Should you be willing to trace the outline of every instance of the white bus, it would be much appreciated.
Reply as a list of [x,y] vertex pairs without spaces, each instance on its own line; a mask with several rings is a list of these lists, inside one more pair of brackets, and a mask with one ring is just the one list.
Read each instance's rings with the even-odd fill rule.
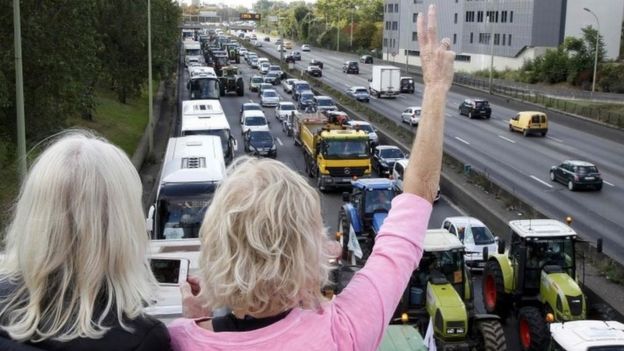
[[231,162],[237,149],[237,143],[235,139],[231,134],[231,129],[219,100],[187,100],[182,102],[182,113],[180,133],[181,136],[196,135],[209,135],[218,136],[221,140],[221,144],[226,164]]
[[200,63],[204,63],[204,59],[201,48],[201,44],[197,41],[191,40],[184,40],[185,61],[185,65],[188,66],[190,62]]
[[146,222],[147,228],[153,240],[193,239],[198,238],[199,229],[205,213],[218,184],[225,177],[225,164],[220,140],[217,136],[199,135],[169,138],[158,187],[155,204],[149,208]]

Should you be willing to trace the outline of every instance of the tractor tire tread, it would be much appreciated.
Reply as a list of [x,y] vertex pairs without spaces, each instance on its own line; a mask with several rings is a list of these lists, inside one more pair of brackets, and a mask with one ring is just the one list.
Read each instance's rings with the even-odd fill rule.
[[524,351],[541,351],[546,349],[549,341],[549,334],[544,317],[537,307],[529,306],[521,307],[518,313],[518,322],[525,318],[529,325],[531,343],[528,349]]
[[503,328],[499,321],[495,320],[491,320],[489,321],[483,321],[478,323],[477,327],[482,337],[483,341],[483,345],[482,350],[487,351],[502,351],[506,350],[506,340]]

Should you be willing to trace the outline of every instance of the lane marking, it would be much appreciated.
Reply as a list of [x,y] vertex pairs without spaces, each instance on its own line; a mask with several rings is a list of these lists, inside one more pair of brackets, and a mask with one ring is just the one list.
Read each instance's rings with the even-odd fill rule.
[[517,143],[515,141],[500,135],[497,136],[502,139],[511,143],[515,143],[513,144]]
[[552,188],[554,187],[550,184],[540,179],[533,175],[530,175],[530,179],[531,178],[537,181],[550,188]]
[[467,145],[469,145],[471,144],[467,141],[463,139],[456,136],[455,139],[456,139],[461,142]]
[[610,186],[615,187],[615,185],[604,180],[603,179],[603,183],[604,183]]
[[548,138],[560,143],[563,143],[563,140],[549,136],[545,136]]
[[281,146],[283,146],[284,145],[282,141],[281,141],[279,137],[276,137],[276,139],[280,145]]

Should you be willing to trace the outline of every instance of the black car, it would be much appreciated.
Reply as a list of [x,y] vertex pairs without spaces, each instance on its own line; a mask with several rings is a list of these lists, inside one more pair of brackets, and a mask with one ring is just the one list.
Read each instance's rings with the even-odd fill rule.
[[305,72],[305,73],[315,77],[322,77],[322,71],[319,67],[315,66],[308,66]]
[[265,36],[263,40],[266,42],[270,42],[270,37],[266,36]]
[[292,97],[294,101],[298,101],[299,96],[298,96],[300,92],[305,91],[311,90],[312,89],[309,83],[305,81],[299,80],[293,83],[292,96]]
[[459,107],[459,111],[460,115],[465,115],[471,119],[475,117],[482,117],[488,119],[491,117],[491,108],[488,101],[483,99],[467,99],[462,102]]
[[290,54],[285,57],[285,62],[288,63],[295,63],[296,59],[295,61],[295,58],[291,55]]
[[378,145],[375,149],[373,155],[372,162],[372,166],[379,176],[390,176],[393,168],[396,161],[401,159],[405,159],[406,155],[396,146],[390,145]]
[[269,131],[262,130],[262,131],[255,130],[251,130],[246,132],[244,136],[244,147],[245,151],[253,155],[260,156],[266,156],[276,158],[277,150],[274,138]]
[[281,72],[277,71],[269,71],[264,78],[265,82],[267,82],[273,85],[276,85],[281,83]]
[[308,90],[309,91],[301,91],[298,98],[297,103],[297,108],[302,111],[314,112],[314,94],[312,91]]
[[321,69],[323,69],[323,62],[315,59],[311,59],[309,65],[312,66],[316,66],[320,68]]
[[362,63],[369,64],[373,64],[373,57],[370,55],[364,55],[360,57],[359,61]]
[[346,61],[343,65],[342,71],[345,73],[349,74],[350,73],[359,74],[359,67],[358,62],[354,61]]
[[403,93],[414,93],[415,89],[415,85],[414,80],[412,77],[401,77],[400,80],[400,92]]
[[301,54],[300,52],[296,51],[292,51],[291,54],[296,61],[300,61],[302,59]]
[[559,165],[551,167],[550,174],[550,179],[553,181],[557,181],[567,185],[568,190],[573,191],[582,187],[589,188],[593,188],[596,190],[601,190],[603,182],[601,175],[595,165],[588,162],[575,160],[568,160]]

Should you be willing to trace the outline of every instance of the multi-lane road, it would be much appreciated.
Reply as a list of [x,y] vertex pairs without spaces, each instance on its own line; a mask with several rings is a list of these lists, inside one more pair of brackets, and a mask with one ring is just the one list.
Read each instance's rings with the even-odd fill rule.
[[[491,97],[492,115],[490,120],[470,119],[458,114],[458,106],[464,99],[486,95],[469,89],[454,87],[449,95],[446,107],[445,152],[485,173],[495,182],[549,217],[561,219],[571,215],[574,219],[574,228],[587,240],[604,239],[606,253],[620,262],[624,262],[624,241],[620,239],[624,232],[624,220],[622,216],[624,205],[624,131],[598,125],[547,111],[551,119],[547,137],[527,137],[508,131],[508,119],[521,110],[534,110],[538,107],[510,101],[497,97]],[[371,64],[360,64],[360,75],[343,74],[342,65],[345,60],[358,60],[356,55],[315,48],[310,52],[302,52],[302,61],[296,61],[296,68],[305,69],[310,59],[314,58],[324,63],[322,81],[339,90],[344,90],[351,86],[368,86],[368,80],[371,76]],[[567,159],[577,159],[589,161],[597,165],[605,181],[602,191],[570,191],[563,185],[549,181],[549,168]],[[403,94],[395,99],[381,99],[371,98],[370,108],[399,123],[401,113],[406,107],[421,104],[423,85],[417,84],[415,94]],[[280,58],[272,37],[270,43],[264,42],[263,50],[275,58]]]

